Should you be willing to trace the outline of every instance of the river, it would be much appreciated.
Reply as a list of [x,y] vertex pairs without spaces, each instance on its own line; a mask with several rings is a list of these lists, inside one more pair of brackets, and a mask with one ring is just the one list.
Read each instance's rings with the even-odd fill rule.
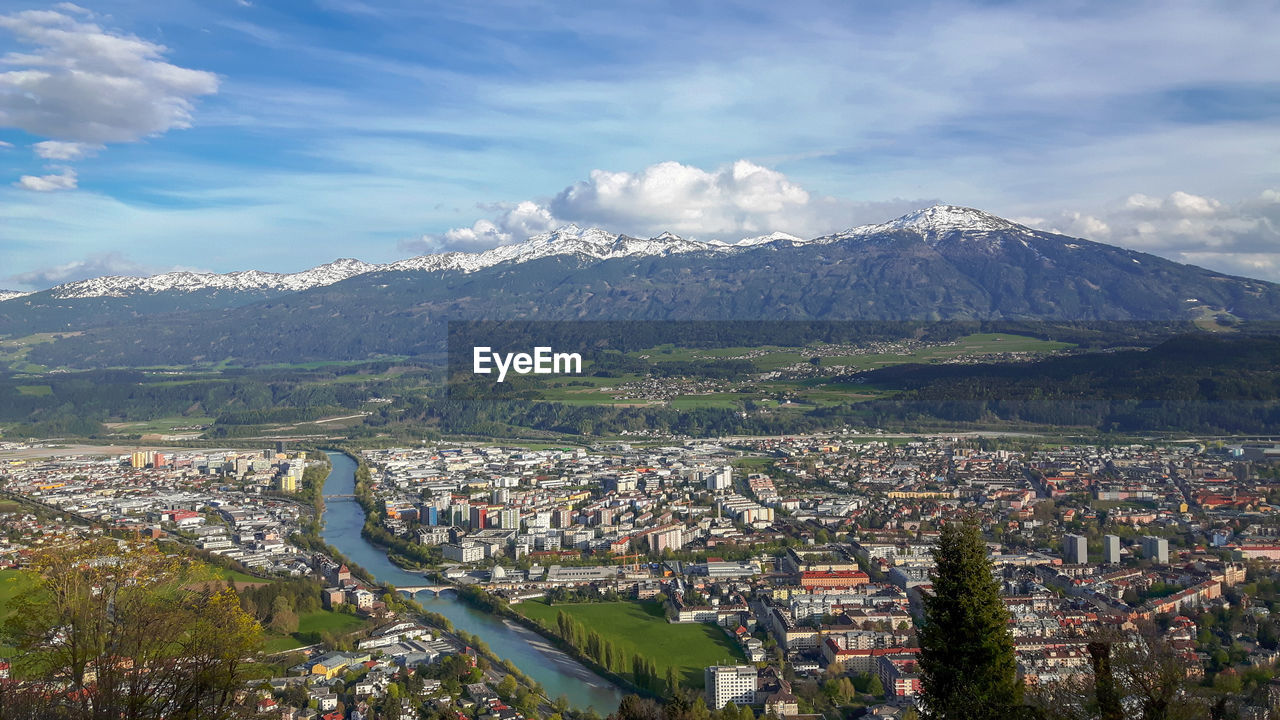
[[[438,598],[429,593],[420,593],[414,598],[426,609],[448,617],[456,628],[481,637],[496,654],[512,662],[544,687],[548,696],[553,699],[564,694],[577,709],[591,707],[604,715],[618,708],[622,692],[573,659],[546,643],[544,638],[523,627],[464,605],[449,594]],[[420,574],[407,571],[391,562],[384,551],[365,540],[361,534],[365,514],[359,504],[349,499],[327,500],[321,535],[325,541],[339,550],[349,559],[369,571],[380,582],[400,586],[416,586],[432,583]],[[351,495],[354,491],[356,463],[344,453],[327,452],[332,467],[323,488],[324,495]]]

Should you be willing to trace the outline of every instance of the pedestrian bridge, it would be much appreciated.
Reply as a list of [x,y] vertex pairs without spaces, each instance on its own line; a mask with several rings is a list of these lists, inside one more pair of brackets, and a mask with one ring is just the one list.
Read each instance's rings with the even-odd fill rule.
[[395,589],[411,597],[421,592],[428,592],[438,597],[445,592],[456,592],[456,588],[451,585],[423,585],[419,586],[399,586]]

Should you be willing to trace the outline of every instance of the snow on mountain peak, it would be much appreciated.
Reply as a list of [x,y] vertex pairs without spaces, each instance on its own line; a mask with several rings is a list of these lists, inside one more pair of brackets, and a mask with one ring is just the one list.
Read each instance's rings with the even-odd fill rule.
[[[504,263],[520,263],[555,256],[574,256],[595,260],[642,256],[662,256],[697,252],[718,253],[741,252],[772,243],[828,243],[908,229],[919,233],[930,243],[957,232],[966,232],[965,240],[980,238],[992,231],[1009,231],[1030,235],[1029,229],[975,209],[947,204],[921,209],[885,223],[863,226],[808,241],[780,231],[732,242],[690,240],[666,231],[650,239],[635,238],[594,227],[584,229],[574,223],[513,243],[478,252],[451,251],[420,256],[382,265],[372,264],[346,257],[301,272],[284,274],[250,270],[223,274],[177,271],[149,277],[101,277],[57,286],[51,290],[57,298],[124,297],[139,293],[190,292],[205,290],[293,292],[333,284],[351,277],[377,271],[455,271],[470,273]],[[28,294],[0,290],[0,301]],[[992,252],[1001,243],[990,243]]]
[[28,292],[15,291],[7,290],[0,290],[0,302],[2,302],[31,294]]
[[735,242],[731,243],[718,242],[718,244],[728,247],[748,247],[777,242],[804,243],[808,241],[793,235],[784,232],[776,231],[765,235],[741,239]]
[[177,271],[146,277],[107,276],[64,284],[51,288],[54,296],[62,299],[96,297],[124,297],[138,293],[150,294],[169,291],[188,292],[203,290],[251,291],[257,290],[296,291],[332,284],[348,278],[375,270],[378,266],[353,259],[344,258],[300,272],[283,274],[254,270],[238,271],[224,274]]
[[935,240],[950,232],[975,232],[1016,231],[1029,232],[1026,228],[983,211],[968,207],[949,205],[936,205],[912,212],[885,223],[857,227],[841,234],[848,236],[858,235],[865,236],[906,229],[917,231],[930,240]]

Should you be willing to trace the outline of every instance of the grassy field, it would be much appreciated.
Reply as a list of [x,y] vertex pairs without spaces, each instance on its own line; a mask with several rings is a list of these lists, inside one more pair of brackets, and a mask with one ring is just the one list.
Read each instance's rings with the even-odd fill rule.
[[[893,391],[868,385],[831,382],[829,378],[811,378],[800,380],[772,380],[756,383],[751,393],[727,392],[688,393],[674,397],[668,401],[618,397],[617,387],[642,379],[637,375],[631,374],[613,378],[586,376],[574,378],[573,383],[557,382],[538,388],[538,394],[546,401],[571,405],[629,407],[664,406],[679,410],[740,408],[747,399],[760,407],[785,411],[802,411],[881,397]],[[1069,348],[1068,344],[1009,334],[974,334],[959,339],[952,343],[893,354],[822,355],[821,364],[835,372],[868,370],[908,363],[939,363],[962,357],[1010,353],[1046,354]],[[665,345],[632,353],[653,363],[700,361],[731,358],[747,358],[760,371],[766,372],[805,363],[822,352],[820,346],[796,348],[771,346],[692,349]],[[786,393],[795,402],[780,405],[774,398],[779,393]]]
[[30,578],[25,571],[9,569],[0,571],[0,620],[8,616],[8,604],[17,594],[30,585]]
[[[8,569],[10,570],[0,570],[0,623],[4,622],[9,616],[12,611],[9,604],[16,595],[32,584],[31,576],[25,571]],[[0,644],[0,657],[11,657],[14,653],[14,648],[4,644]]]
[[656,602],[639,602],[560,604],[549,606],[539,600],[513,606],[517,611],[547,627],[554,629],[558,612],[563,611],[612,642],[628,654],[639,654],[652,660],[657,664],[660,677],[665,675],[667,667],[676,666],[685,687],[703,688],[703,668],[719,663],[741,661],[744,657],[737,645],[723,630],[715,626],[702,624],[669,624],[664,617],[662,607]]
[[[840,366],[863,370],[905,363],[925,363],[945,361],[963,355],[1001,353],[1049,353],[1069,348],[1069,344],[1010,334],[974,334],[957,339],[954,343],[897,354],[856,354],[844,356],[823,356],[821,362],[827,366]],[[799,348],[767,347],[740,347],[705,349],[674,348],[668,345],[634,353],[653,362],[682,361],[743,357],[754,354],[749,360],[764,372],[807,361],[816,354],[814,347]]]
[[300,615],[298,631],[290,635],[283,635],[269,631],[265,632],[265,643],[264,650],[268,653],[274,653],[301,647],[310,644],[309,633],[331,632],[340,635],[358,630],[365,625],[365,621],[357,617],[327,610],[320,610]]
[[235,582],[258,583],[265,582],[260,578],[254,577],[243,572],[227,568],[214,566],[213,569],[218,578],[225,580],[231,580]]
[[179,427],[184,428],[212,424],[214,419],[209,416],[173,416],[145,421],[127,422],[109,422],[104,424],[108,429],[121,434],[135,434],[168,433]]
[[327,631],[337,633],[351,632],[358,629],[364,625],[365,621],[358,617],[342,613],[325,610],[318,610],[302,615],[299,619],[299,633],[320,632]]

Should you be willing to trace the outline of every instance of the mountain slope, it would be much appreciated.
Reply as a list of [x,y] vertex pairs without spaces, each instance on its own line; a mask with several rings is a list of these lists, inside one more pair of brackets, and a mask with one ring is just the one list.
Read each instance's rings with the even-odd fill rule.
[[239,307],[206,309],[131,319],[31,349],[30,360],[49,365],[92,366],[186,364],[232,359],[246,364],[316,360],[353,360],[385,355],[414,355],[441,351],[445,320],[456,319],[941,320],[1186,321],[1210,312],[1228,312],[1244,320],[1280,320],[1280,285],[1227,276],[1125,249],[1029,229],[975,210],[941,205],[891,221],[807,241],[779,238],[732,249],[663,238],[644,241],[580,229],[499,249],[506,259],[484,267],[455,265],[445,269],[385,267],[321,287],[265,299]]

